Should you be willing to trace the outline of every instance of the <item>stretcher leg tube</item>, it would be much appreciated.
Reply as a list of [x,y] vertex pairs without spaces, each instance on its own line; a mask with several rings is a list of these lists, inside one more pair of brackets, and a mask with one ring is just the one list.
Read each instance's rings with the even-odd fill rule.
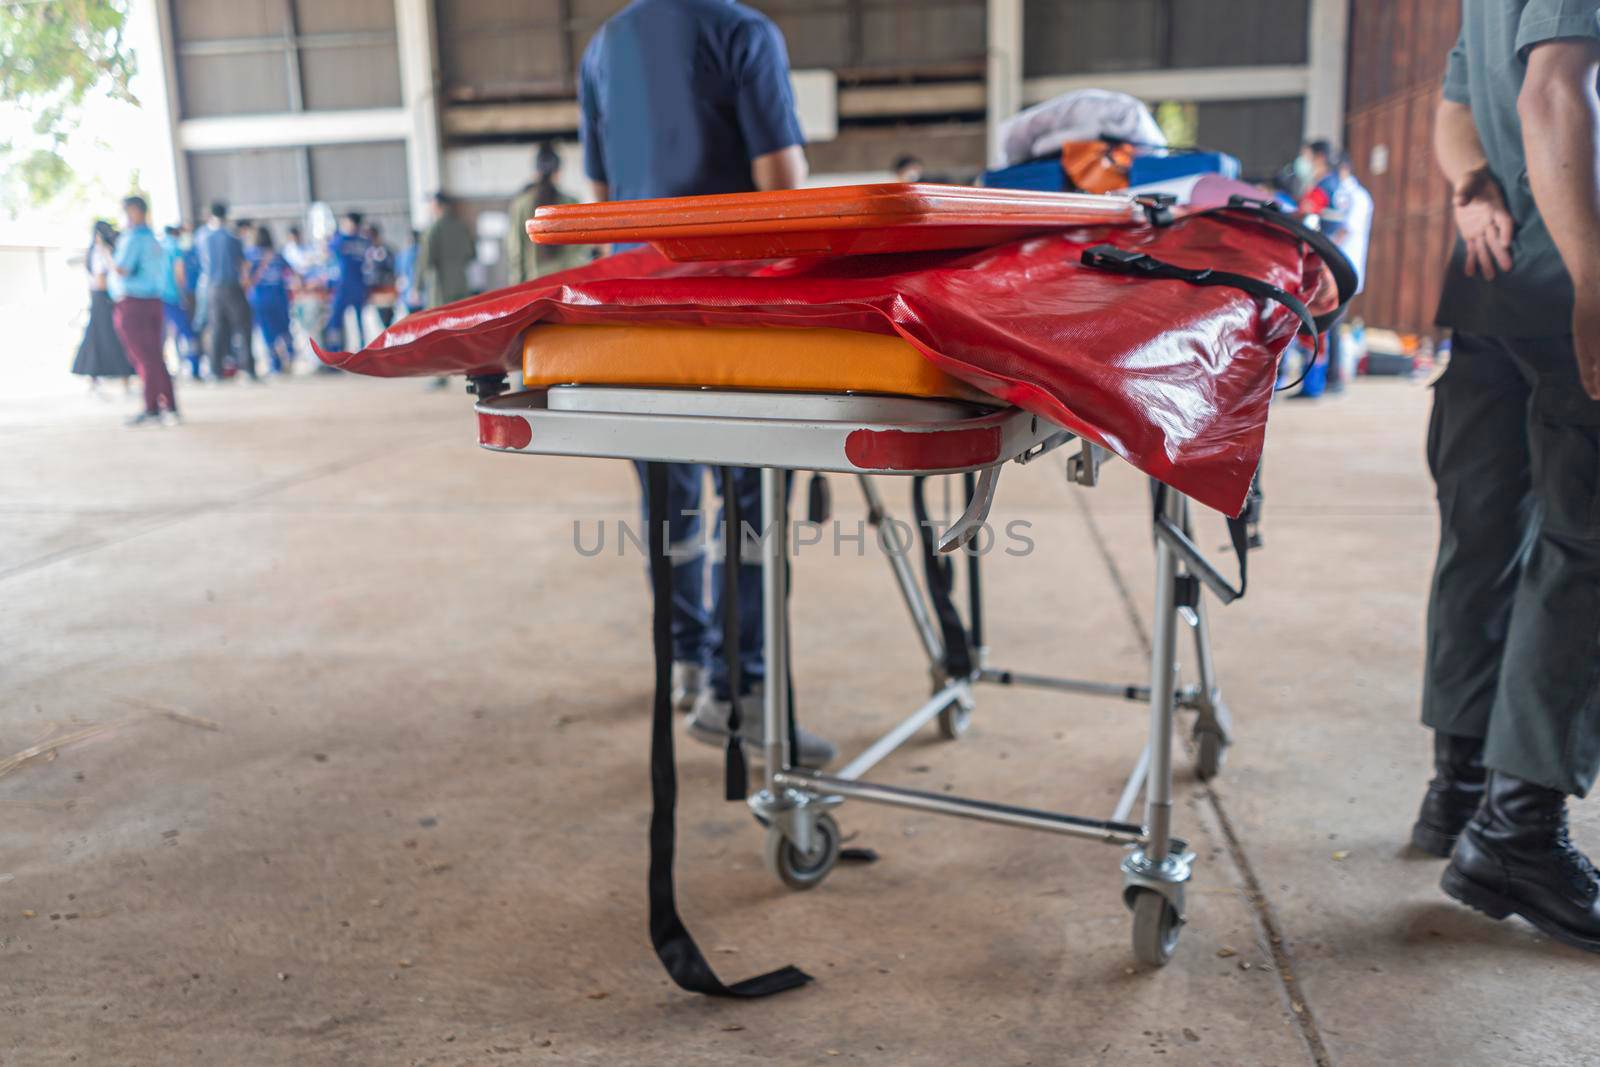
[[[1147,860],[1158,864],[1168,853],[1171,820],[1172,722],[1174,705],[1177,616],[1174,594],[1177,577],[1176,556],[1170,545],[1158,538],[1156,542],[1156,593],[1155,626],[1152,645],[1152,669],[1150,693],[1150,765],[1146,788],[1146,807],[1145,824],[1149,838],[1144,850]],[[1169,494],[1168,501],[1180,500],[1175,494]]]

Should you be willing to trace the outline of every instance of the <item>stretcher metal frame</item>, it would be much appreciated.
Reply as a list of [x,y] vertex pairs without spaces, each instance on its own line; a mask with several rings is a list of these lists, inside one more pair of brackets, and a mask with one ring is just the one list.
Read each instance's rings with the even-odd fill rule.
[[[977,655],[969,677],[948,677],[943,640],[904,551],[884,551],[928,660],[933,690],[927,701],[838,770],[828,774],[796,767],[790,747],[789,629],[785,595],[788,542],[786,473],[806,470],[855,474],[866,501],[869,524],[880,531],[891,518],[871,476],[967,474],[967,510],[945,535],[941,548],[953,549],[983,523],[1000,469],[1008,462],[1027,463],[1076,439],[1071,433],[1017,408],[987,408],[958,401],[900,397],[570,385],[495,395],[491,386],[477,405],[481,446],[496,451],[758,467],[761,472],[761,551],[766,672],[762,787],[747,802],[767,831],[767,866],[790,888],[809,889],[823,881],[839,857],[841,836],[830,810],[851,799],[1121,845],[1128,850],[1122,864],[1124,902],[1133,914],[1134,954],[1147,965],[1162,966],[1172,957],[1185,917],[1185,888],[1196,856],[1172,832],[1173,739],[1176,709],[1193,710],[1199,777],[1218,774],[1232,726],[1216,680],[1202,587],[1227,588],[1189,539],[1188,499],[1174,491],[1159,492],[1152,522],[1157,577],[1148,684],[1122,685],[1025,673],[990,666],[982,632],[982,605],[975,558],[969,557],[967,628]],[[973,688],[980,683],[1027,686],[1147,704],[1149,736],[1109,818],[1099,819],[869,782],[864,775],[933,720],[948,740],[965,733],[975,705]],[[1105,451],[1082,440],[1066,466],[1070,480],[1094,486]],[[1180,622],[1193,631],[1198,679],[1180,688],[1177,640]],[[1142,823],[1127,821],[1141,793],[1145,796]]]

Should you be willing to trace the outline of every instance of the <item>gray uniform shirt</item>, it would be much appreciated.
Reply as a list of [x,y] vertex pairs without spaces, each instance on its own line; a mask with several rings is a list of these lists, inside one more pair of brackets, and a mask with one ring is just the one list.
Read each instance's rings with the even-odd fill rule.
[[1517,101],[1526,74],[1528,52],[1535,44],[1560,38],[1600,38],[1600,0],[1463,0],[1463,29],[1448,59],[1443,88],[1445,99],[1469,106],[1492,173],[1498,179],[1516,226],[1512,248],[1513,270],[1488,281],[1464,274],[1464,244],[1458,239],[1447,273],[1437,317],[1438,324],[1471,333],[1508,337],[1543,337],[1571,333],[1572,283],[1534,202],[1528,178]]

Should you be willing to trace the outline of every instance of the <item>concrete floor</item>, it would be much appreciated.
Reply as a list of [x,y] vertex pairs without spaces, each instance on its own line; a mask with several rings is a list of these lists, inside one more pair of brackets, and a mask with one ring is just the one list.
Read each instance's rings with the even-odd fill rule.
[[[181,430],[124,431],[118,405],[70,396],[0,401],[0,756],[40,749],[0,781],[0,1064],[1206,1064],[1594,1064],[1595,961],[1512,923],[1490,923],[1437,892],[1439,865],[1402,848],[1426,770],[1426,739],[1415,721],[1421,621],[1434,526],[1421,447],[1428,395],[1412,383],[1361,383],[1339,402],[1276,410],[1269,449],[1267,549],[1254,558],[1249,598],[1214,615],[1220,668],[1240,737],[1214,790],[1181,775],[1177,821],[1200,855],[1183,943],[1165,971],[1135,968],[1113,849],[856,804],[840,820],[881,862],[840,868],[819,891],[792,895],[765,874],[749,816],[719,800],[720,760],[710,748],[682,746],[680,893],[685,917],[725,979],[793,961],[819,977],[804,991],[737,1005],[672,989],[648,947],[644,907],[649,654],[641,560],[575,552],[572,528],[633,517],[634,477],[622,464],[493,456],[476,450],[466,398],[404,382],[302,379],[259,389],[187,390]],[[1096,492],[1068,491],[1055,460],[1007,472],[995,519],[1031,521],[1035,555],[989,566],[995,659],[1003,665],[1139,680],[1152,580],[1141,482],[1120,466]],[[1141,709],[1111,702],[988,689],[967,740],[942,744],[929,731],[882,768],[882,780],[1098,814],[1108,812],[1144,732]],[[881,559],[807,550],[796,565],[797,687],[810,724],[858,747],[922,698],[923,667]],[[1600,846],[1600,808],[1577,809],[1578,839]],[[842,522],[861,517],[847,480],[834,479]]]

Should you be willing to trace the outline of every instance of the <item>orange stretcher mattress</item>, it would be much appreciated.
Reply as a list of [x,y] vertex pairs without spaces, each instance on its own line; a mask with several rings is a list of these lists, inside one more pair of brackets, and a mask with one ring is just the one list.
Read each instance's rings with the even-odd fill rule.
[[995,399],[941,371],[901,337],[828,328],[713,327],[661,324],[585,325],[544,324],[528,329],[523,339],[523,376],[525,385],[536,388],[567,384],[691,387],[797,392],[864,393],[957,399],[993,405]]
[[879,184],[540,207],[525,227],[536,244],[596,244],[648,242],[673,260],[760,259],[807,255],[858,255],[986,246],[1036,233],[1094,224],[1125,224],[1138,218],[1139,207],[1126,197],[921,184]]

